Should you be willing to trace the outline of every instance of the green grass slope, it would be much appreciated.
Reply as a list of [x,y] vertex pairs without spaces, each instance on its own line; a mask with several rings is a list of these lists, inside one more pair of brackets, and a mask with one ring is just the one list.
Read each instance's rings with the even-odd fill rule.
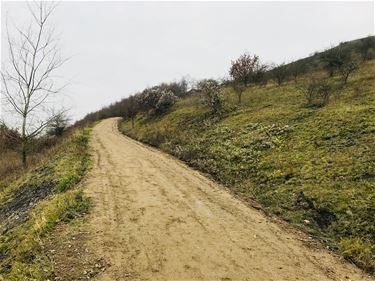
[[59,143],[48,152],[51,157],[45,159],[16,180],[9,182],[0,180],[2,187],[0,191],[0,280],[54,280],[54,268],[43,248],[43,242],[54,228],[56,224],[62,221],[66,222],[82,216],[89,208],[89,201],[83,194],[82,190],[76,186],[90,166],[90,159],[88,149],[90,129],[81,129],[74,132]]
[[120,126],[124,133],[136,139],[157,147],[183,160],[193,167],[210,175],[219,182],[227,186],[235,193],[245,198],[255,199],[269,212],[276,214],[319,239],[369,272],[375,272],[375,79],[375,61],[370,61],[361,65],[360,69],[349,80],[347,85],[336,92],[327,106],[315,109],[305,107],[305,100],[292,82],[279,86],[272,84],[262,88],[250,86],[244,94],[242,105],[236,105],[236,97],[229,87],[224,89],[226,102],[226,112],[220,117],[213,116],[208,109],[200,104],[198,96],[193,95],[179,101],[170,112],[161,117],[149,117],[139,114],[133,130],[130,121],[126,121]]

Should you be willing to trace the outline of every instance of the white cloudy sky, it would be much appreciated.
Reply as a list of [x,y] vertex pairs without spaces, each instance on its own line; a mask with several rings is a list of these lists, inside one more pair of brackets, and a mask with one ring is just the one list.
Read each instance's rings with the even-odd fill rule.
[[[333,44],[374,34],[374,1],[360,2],[231,2],[67,2],[62,1],[59,5],[53,17],[56,29],[61,35],[62,53],[72,59],[60,70],[65,80],[71,83],[65,91],[64,105],[71,108],[72,119],[78,119],[88,113],[146,87],[164,81],[170,81],[189,74],[194,79],[209,78],[218,78],[226,76],[231,60],[245,51],[258,54],[265,62],[282,62],[304,57],[317,50],[321,50]],[[22,26],[30,19],[25,2],[3,2],[1,14],[2,31],[4,32],[5,18]],[[4,36],[2,32],[2,60],[6,57]]]

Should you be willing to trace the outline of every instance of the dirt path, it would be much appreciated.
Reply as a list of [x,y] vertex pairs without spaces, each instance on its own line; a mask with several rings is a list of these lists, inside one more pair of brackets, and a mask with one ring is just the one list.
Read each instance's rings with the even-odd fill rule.
[[116,118],[103,121],[94,128],[92,145],[95,152],[95,160],[94,167],[87,181],[87,192],[93,199],[95,206],[90,217],[89,230],[93,235],[88,247],[99,256],[103,256],[112,265],[97,279],[102,280],[250,280],[258,281],[287,280],[317,281],[332,280],[373,280],[363,276],[360,270],[348,263],[343,262],[327,251],[306,246],[303,240],[308,238],[286,230],[279,224],[272,221],[257,210],[248,207],[225,190],[173,158],[125,137],[118,132]]

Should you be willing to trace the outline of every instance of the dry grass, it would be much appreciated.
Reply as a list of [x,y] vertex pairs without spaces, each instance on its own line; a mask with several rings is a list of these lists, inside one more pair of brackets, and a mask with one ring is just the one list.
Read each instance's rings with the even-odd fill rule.
[[0,148],[0,191],[18,178],[24,174],[28,172],[37,165],[45,162],[53,156],[56,152],[57,147],[59,147],[64,138],[63,139],[46,142],[44,139],[36,140],[33,144],[32,148],[28,156],[28,168],[25,170],[23,167],[20,153],[18,152],[17,148],[13,147],[9,149]]
[[[88,152],[88,144],[90,129],[77,130],[68,136],[64,137],[55,145],[49,148],[42,143],[40,152],[30,157],[29,168],[25,171],[22,167],[16,153],[6,152],[9,156],[8,161],[2,157],[1,165],[6,165],[9,170],[5,170],[3,166],[1,171],[8,174],[6,178],[0,178],[0,207],[10,200],[16,202],[19,198],[17,191],[22,189],[26,191],[29,184],[41,187],[46,183],[50,183],[52,190],[51,196],[39,199],[28,211],[26,221],[21,221],[13,225],[5,232],[0,234],[0,280],[21,280],[54,280],[53,266],[42,245],[43,241],[59,222],[69,222],[75,219],[80,219],[88,210],[90,203],[81,190],[76,188],[76,184],[80,181],[90,166],[90,158]],[[22,204],[14,204],[12,211],[18,214]],[[26,197],[31,197],[35,194],[23,192]]]

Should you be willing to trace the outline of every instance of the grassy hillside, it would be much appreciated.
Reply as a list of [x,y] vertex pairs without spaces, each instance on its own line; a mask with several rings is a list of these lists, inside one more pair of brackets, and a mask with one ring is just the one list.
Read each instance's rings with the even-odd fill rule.
[[168,113],[160,117],[137,116],[134,129],[129,120],[120,125],[124,133],[141,141],[157,147],[185,161],[191,166],[210,175],[215,179],[243,197],[257,200],[266,210],[279,216],[308,232],[313,236],[322,240],[328,245],[370,272],[375,272],[375,144],[374,140],[375,126],[375,61],[370,61],[361,65],[360,70],[351,77],[345,87],[336,91],[329,104],[320,108],[309,108],[304,106],[306,102],[303,96],[297,91],[293,82],[280,86],[271,83],[265,87],[249,87],[244,94],[242,104],[238,106],[236,97],[230,88],[224,88],[226,104],[225,112],[220,116],[213,116],[209,109],[201,105],[197,95],[192,95],[180,100]]
[[90,162],[88,151],[89,128],[73,132],[43,154],[36,165],[32,165],[27,172],[22,175],[15,170],[16,178],[9,172],[7,177],[0,179],[0,233],[0,280],[46,280],[53,280],[53,266],[42,246],[45,239],[59,221],[70,221],[80,216],[89,209],[89,201],[76,186],[88,169]]
[[325,50],[318,52],[316,52],[310,56],[298,60],[290,63],[289,65],[293,66],[295,64],[308,64],[309,68],[314,70],[321,69],[323,65],[322,61],[322,57],[326,56],[330,52],[340,49],[345,49],[350,51],[355,54],[357,54],[367,59],[375,59],[375,36],[369,36],[365,37],[359,39],[343,42],[336,46],[328,48]]

